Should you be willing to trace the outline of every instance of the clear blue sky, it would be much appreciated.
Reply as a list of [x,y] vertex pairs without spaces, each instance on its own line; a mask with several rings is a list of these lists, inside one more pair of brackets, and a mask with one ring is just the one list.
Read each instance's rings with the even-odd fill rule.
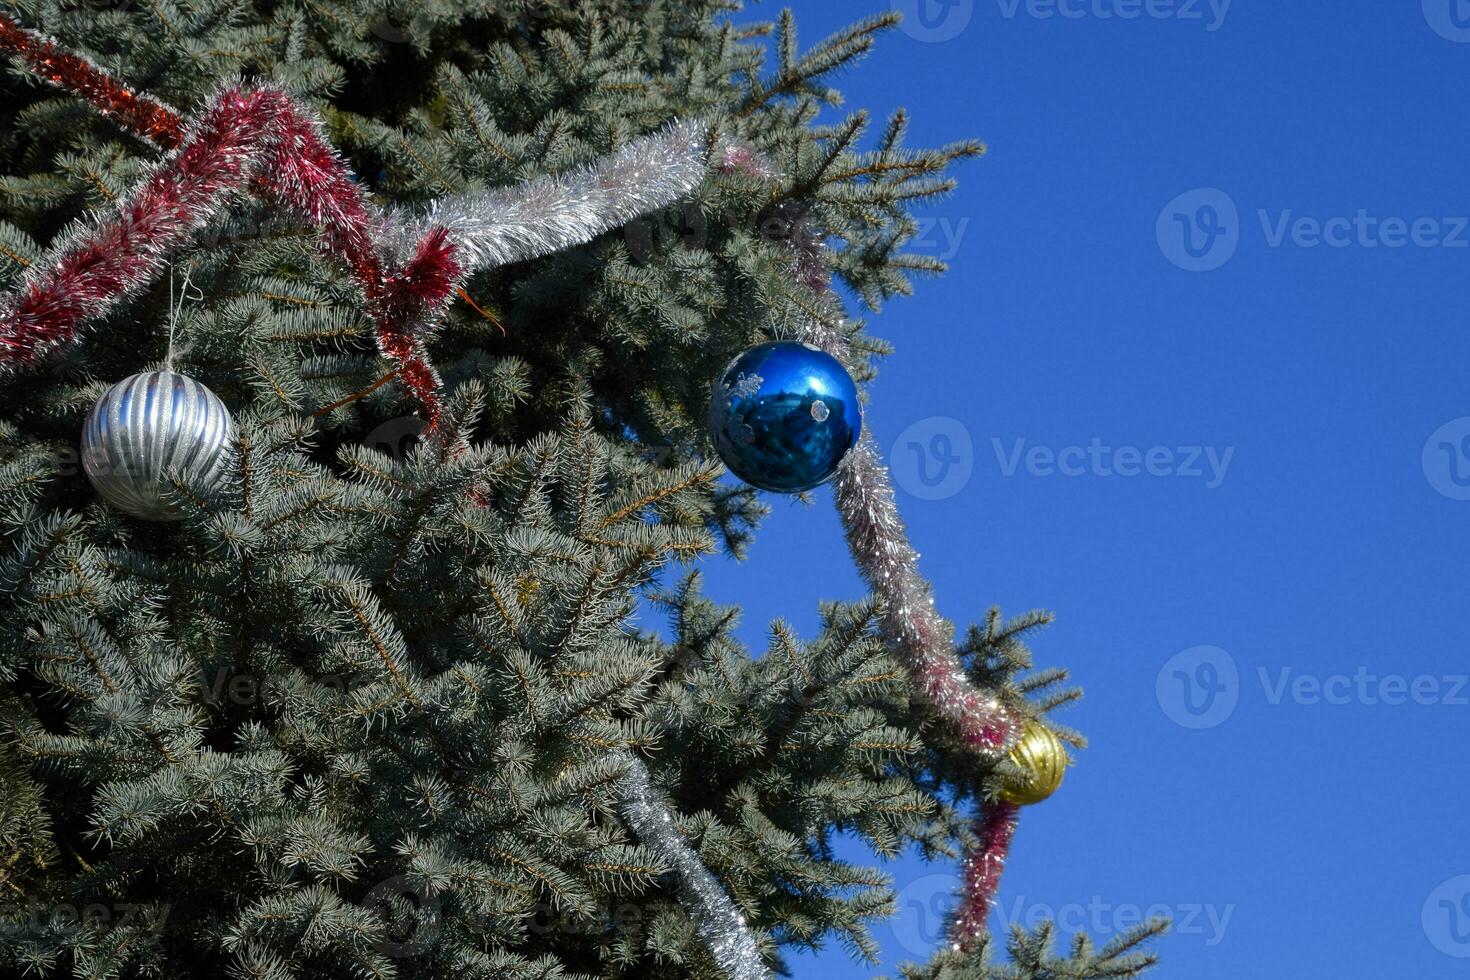
[[[990,155],[960,168],[960,191],[931,210],[930,252],[947,254],[953,271],[872,319],[872,330],[898,344],[874,388],[866,422],[903,465],[902,505],[945,615],[970,621],[995,602],[1011,613],[1044,606],[1059,620],[1034,646],[1040,663],[1070,666],[1088,697],[1063,717],[1092,739],[1058,796],[1024,814],[994,922],[1054,912],[1105,940],[1157,904],[1182,927],[1159,944],[1163,978],[1461,977],[1470,973],[1470,779],[1467,775],[1470,499],[1470,331],[1467,327],[1470,4],[1460,0],[1234,1],[1220,19],[1221,0],[1060,0],[987,0],[929,0],[927,23],[893,35],[842,83],[852,108],[912,110],[915,145],[980,136]],[[812,509],[779,499],[747,563],[708,562],[709,593],[745,605],[744,637],[759,650],[768,620],[782,615],[812,635],[818,599],[861,595],[826,490]],[[929,953],[954,872],[908,859],[888,866],[902,894],[900,917],[877,929],[884,960],[864,966],[838,945],[794,961],[800,978],[868,977]],[[888,2],[794,0],[805,46]]]

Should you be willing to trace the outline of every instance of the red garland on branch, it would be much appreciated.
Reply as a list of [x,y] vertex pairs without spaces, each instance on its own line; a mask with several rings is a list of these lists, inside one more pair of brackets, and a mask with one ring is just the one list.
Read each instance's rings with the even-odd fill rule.
[[105,115],[115,119],[132,132],[165,148],[174,148],[182,139],[183,125],[179,112],[156,99],[136,92],[84,57],[67,51],[46,35],[24,28],[8,17],[0,16],[0,47],[17,55],[36,73],[57,87],[79,94]]
[[432,322],[447,303],[462,269],[445,231],[437,228],[426,234],[401,269],[386,260],[375,242],[376,213],[338,154],[321,135],[317,122],[281,90],[232,88],[215,97],[191,125],[161,102],[139,94],[85,58],[62,50],[52,39],[0,15],[0,48],[16,55],[51,84],[78,94],[141,137],[173,151],[120,206],[116,217],[80,231],[53,251],[50,262],[26,272],[19,296],[0,310],[0,369],[33,363],[48,351],[74,340],[85,323],[154,280],[166,265],[168,252],[180,245],[235,192],[248,189],[310,219],[320,228],[322,249],[350,269],[364,295],[375,326],[378,349],[394,365],[405,388],[422,406],[428,433],[436,431],[441,420],[440,380],[414,326]]

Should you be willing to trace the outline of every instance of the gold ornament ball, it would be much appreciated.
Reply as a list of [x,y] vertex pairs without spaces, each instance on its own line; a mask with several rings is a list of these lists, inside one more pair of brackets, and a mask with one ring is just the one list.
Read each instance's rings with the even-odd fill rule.
[[1026,720],[1021,736],[1008,753],[1008,759],[1026,774],[1025,779],[1007,778],[1002,788],[1000,798],[1017,805],[1030,805],[1044,801],[1060,787],[1069,758],[1062,742],[1051,730],[1035,720]]

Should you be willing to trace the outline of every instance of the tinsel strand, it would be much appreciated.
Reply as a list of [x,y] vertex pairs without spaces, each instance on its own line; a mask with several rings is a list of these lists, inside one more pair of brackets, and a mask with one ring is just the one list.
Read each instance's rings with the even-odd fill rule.
[[464,271],[454,245],[440,228],[427,229],[406,263],[395,269],[380,252],[375,236],[381,220],[339,155],[322,136],[316,119],[299,109],[289,97],[281,94],[277,137],[269,148],[260,177],[260,192],[281,202],[292,213],[303,214],[321,230],[323,249],[343,262],[352,272],[365,296],[375,326],[378,350],[398,369],[400,382],[422,407],[427,433],[437,432],[442,412],[441,381],[428,356],[423,335],[416,325],[435,322]]
[[[1021,725],[996,694],[973,685],[953,649],[951,631],[934,606],[931,587],[918,571],[918,555],[911,545],[893,494],[889,473],[867,429],[838,471],[833,494],[855,564],[881,602],[879,631],[902,656],[918,690],[982,758],[993,761],[1003,755],[1019,736]],[[962,858],[962,887],[948,933],[956,949],[969,950],[986,933],[988,911],[993,903],[1018,817],[1014,804],[978,802],[975,845]],[[850,347],[839,334],[816,317],[799,318],[796,335],[846,361],[851,357]]]
[[580,245],[641,215],[665,207],[692,191],[704,179],[707,126],[698,122],[676,122],[654,135],[638,139],[587,167],[518,184],[476,193],[450,195],[432,202],[427,213],[417,217],[408,212],[389,215],[387,233],[400,240],[421,235],[425,228],[444,227],[464,254],[468,269],[491,267],[532,259]]
[[[424,334],[441,316],[455,290],[471,270],[521,260],[578,245],[638,215],[669,204],[698,185],[704,174],[705,127],[696,123],[675,123],[662,134],[637,140],[600,162],[575,172],[477,194],[458,195],[439,201],[425,218],[379,213],[368,201],[313,117],[283,93],[271,91],[261,98],[261,110],[273,118],[249,121],[258,140],[237,142],[228,155],[204,161],[219,172],[217,195],[202,193],[180,201],[190,220],[122,234],[98,227],[91,242],[80,231],[50,255],[52,286],[85,285],[88,305],[68,305],[53,295],[33,307],[31,319],[0,310],[0,368],[34,361],[40,354],[74,338],[83,324],[152,280],[163,254],[223,205],[224,195],[246,173],[253,191],[313,220],[321,230],[324,250],[349,268],[367,300],[380,352],[393,364],[404,387],[421,404],[429,432],[436,430],[441,412],[440,380],[427,355]],[[177,111],[128,87],[87,59],[64,50],[50,38],[0,14],[0,44],[53,85],[78,94],[140,136],[168,149],[187,141],[198,128],[185,125]],[[104,240],[129,246],[114,262],[115,283],[98,269],[88,278],[73,255],[71,268],[63,269],[67,248],[84,251]],[[245,90],[231,90],[214,101],[215,108],[228,97],[247,97]],[[155,168],[154,178],[177,162],[178,155]],[[37,284],[48,278],[44,271],[29,278]]]
[[1008,801],[998,800],[983,807],[976,819],[973,830],[978,844],[966,854],[962,864],[963,883],[958,904],[949,922],[949,938],[955,949],[971,949],[987,934],[989,913],[994,905],[1006,859],[1019,817],[1020,807]]
[[957,728],[966,742],[987,759],[998,758],[1018,734],[1017,722],[995,694],[973,686],[953,649],[950,629],[936,612],[929,586],[917,571],[917,554],[909,544],[884,465],[867,432],[837,475],[835,494],[838,507],[856,563],[873,590],[884,599],[880,628],[907,660],[919,691]]
[[[183,123],[176,111],[133,90],[85,58],[63,50],[50,38],[0,15],[0,44],[53,85],[77,94],[140,136],[175,152],[155,166],[142,188],[121,203],[116,220],[73,232],[23,278],[19,300],[0,312],[0,368],[33,363],[44,353],[75,338],[84,323],[104,315],[116,303],[154,281],[170,250],[223,209],[230,193],[247,183],[256,193],[309,217],[321,230],[323,250],[346,265],[363,292],[374,322],[378,350],[394,365],[405,388],[421,404],[428,430],[437,428],[441,411],[440,382],[414,324],[430,321],[446,305],[461,268],[442,230],[427,230],[402,268],[393,268],[381,258],[372,235],[380,220],[340,157],[320,134],[318,123],[286,94],[276,90],[228,89],[210,102],[193,125]],[[219,130],[216,117],[234,112],[239,128]]]
[[613,756],[627,765],[619,787],[619,808],[624,818],[643,844],[672,869],[681,901],[689,913],[698,933],[716,962],[731,980],[768,980],[770,975],[763,963],[759,949],[741,913],[719,883],[678,831],[672,813],[663,803],[642,760],[627,750],[618,750]]
[[[890,645],[900,653],[919,692],[954,726],[967,744],[986,761],[997,761],[1020,736],[1020,724],[996,693],[973,685],[953,647],[952,631],[935,609],[931,587],[918,570],[918,554],[911,545],[894,496],[889,473],[868,429],[837,471],[835,501],[855,565],[881,603],[879,629]],[[963,857],[964,881],[949,936],[958,949],[970,949],[986,931],[988,912],[994,900],[1019,813],[1013,803],[978,804],[975,845]],[[818,315],[803,314],[776,329],[812,344],[851,366],[854,355],[848,340]],[[780,176],[764,155],[745,144],[732,144],[723,151],[722,168],[769,180]],[[810,286],[814,262],[822,265],[820,297],[830,291],[830,268],[811,249],[789,235],[785,240],[799,281]]]
[[265,134],[261,107],[266,95],[230,92],[210,105],[187,131],[178,150],[151,171],[139,187],[119,202],[116,217],[72,230],[53,247],[46,261],[33,264],[23,275],[18,293],[0,313],[0,366],[32,364],[43,354],[74,339],[85,322],[100,316],[154,279],[166,264],[168,252],[211,216],[225,194],[244,189],[248,175],[246,163]]
[[[422,405],[429,428],[437,426],[440,410],[439,379],[413,326],[447,305],[451,284],[462,272],[442,231],[428,230],[401,269],[390,269],[378,254],[372,235],[378,219],[341,159],[320,134],[317,123],[285,94],[271,89],[253,94],[236,88],[220,94],[201,116],[243,98],[261,118],[246,112],[245,127],[229,145],[202,143],[188,160],[182,150],[155,167],[151,183],[180,184],[178,200],[143,189],[121,207],[117,223],[95,227],[91,242],[80,232],[53,251],[51,265],[21,288],[35,288],[28,311],[24,301],[0,322],[0,366],[30,363],[46,351],[74,338],[84,322],[101,316],[115,303],[149,283],[161,268],[165,254],[222,208],[228,195],[246,177],[255,191],[309,217],[321,228],[323,249],[349,267],[370,306],[380,352],[393,363],[406,389]],[[132,89],[85,58],[61,49],[54,40],[0,15],[0,49],[9,50],[50,83],[77,94],[136,134],[168,149],[186,142],[208,126],[185,126],[177,111]],[[130,204],[167,204],[174,219],[130,228]],[[107,267],[87,268],[82,255],[90,246],[122,245]],[[200,160],[214,172],[211,179],[190,180]],[[55,291],[71,289],[85,302],[68,306]],[[43,298],[49,271],[53,295]]]
[[184,127],[180,112],[149,95],[138,93],[84,56],[67,50],[47,34],[26,28],[7,16],[0,15],[0,49],[14,53],[34,72],[55,86],[78,94],[105,115],[115,119],[130,131],[165,148],[172,148],[182,142]]

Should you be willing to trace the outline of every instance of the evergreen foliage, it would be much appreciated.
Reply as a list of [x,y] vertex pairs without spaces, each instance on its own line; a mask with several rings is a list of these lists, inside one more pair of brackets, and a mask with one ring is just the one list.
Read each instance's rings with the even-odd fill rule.
[[[574,168],[676,118],[698,118],[761,149],[783,170],[776,184],[717,168],[691,201],[574,250],[479,274],[431,344],[450,396],[450,453],[418,452],[411,404],[385,375],[350,279],[317,254],[297,218],[242,199],[174,263],[191,285],[172,338],[175,367],[208,385],[231,407],[239,427],[240,478],[216,494],[178,485],[191,516],[177,525],[142,525],[101,506],[82,474],[75,446],[85,414],[106,385],[165,360],[178,284],[161,283],[39,369],[9,376],[0,390],[0,972],[42,977],[718,977],[657,861],[616,817],[617,748],[643,753],[687,836],[772,953],[836,941],[871,956],[870,923],[894,910],[884,873],[834,858],[834,835],[855,832],[882,857],[913,847],[950,860],[969,838],[965,810],[987,776],[911,691],[905,672],[877,638],[871,601],[825,606],[821,635],[806,641],[778,622],[763,655],[751,655],[730,632],[738,613],[702,597],[693,558],[743,550],[765,512],[755,492],[721,481],[702,428],[711,377],[783,310],[838,317],[837,299],[791,275],[791,235],[816,246],[850,292],[874,309],[941,264],[904,251],[913,206],[949,190],[948,165],[981,147],[906,148],[901,113],[875,131],[860,111],[825,121],[842,100],[833,82],[894,20],[874,17],[803,51],[789,12],[772,24],[731,24],[734,0],[435,0],[16,2],[14,11],[140,87],[186,110],[238,78],[279,81],[310,101],[381,203],[407,205]],[[11,70],[0,81],[0,286],[6,287],[81,215],[111,206],[157,155],[78,102]],[[1142,971],[1153,924],[1096,952],[1083,940],[1055,959],[1049,930],[1013,937],[1008,960],[945,953],[911,978],[1115,977]],[[1047,617],[992,617],[961,640],[975,677],[1048,710],[1071,699],[1062,671],[1034,673],[1023,638]],[[668,613],[671,641],[629,625],[640,593]],[[887,350],[850,321],[860,350]]]

